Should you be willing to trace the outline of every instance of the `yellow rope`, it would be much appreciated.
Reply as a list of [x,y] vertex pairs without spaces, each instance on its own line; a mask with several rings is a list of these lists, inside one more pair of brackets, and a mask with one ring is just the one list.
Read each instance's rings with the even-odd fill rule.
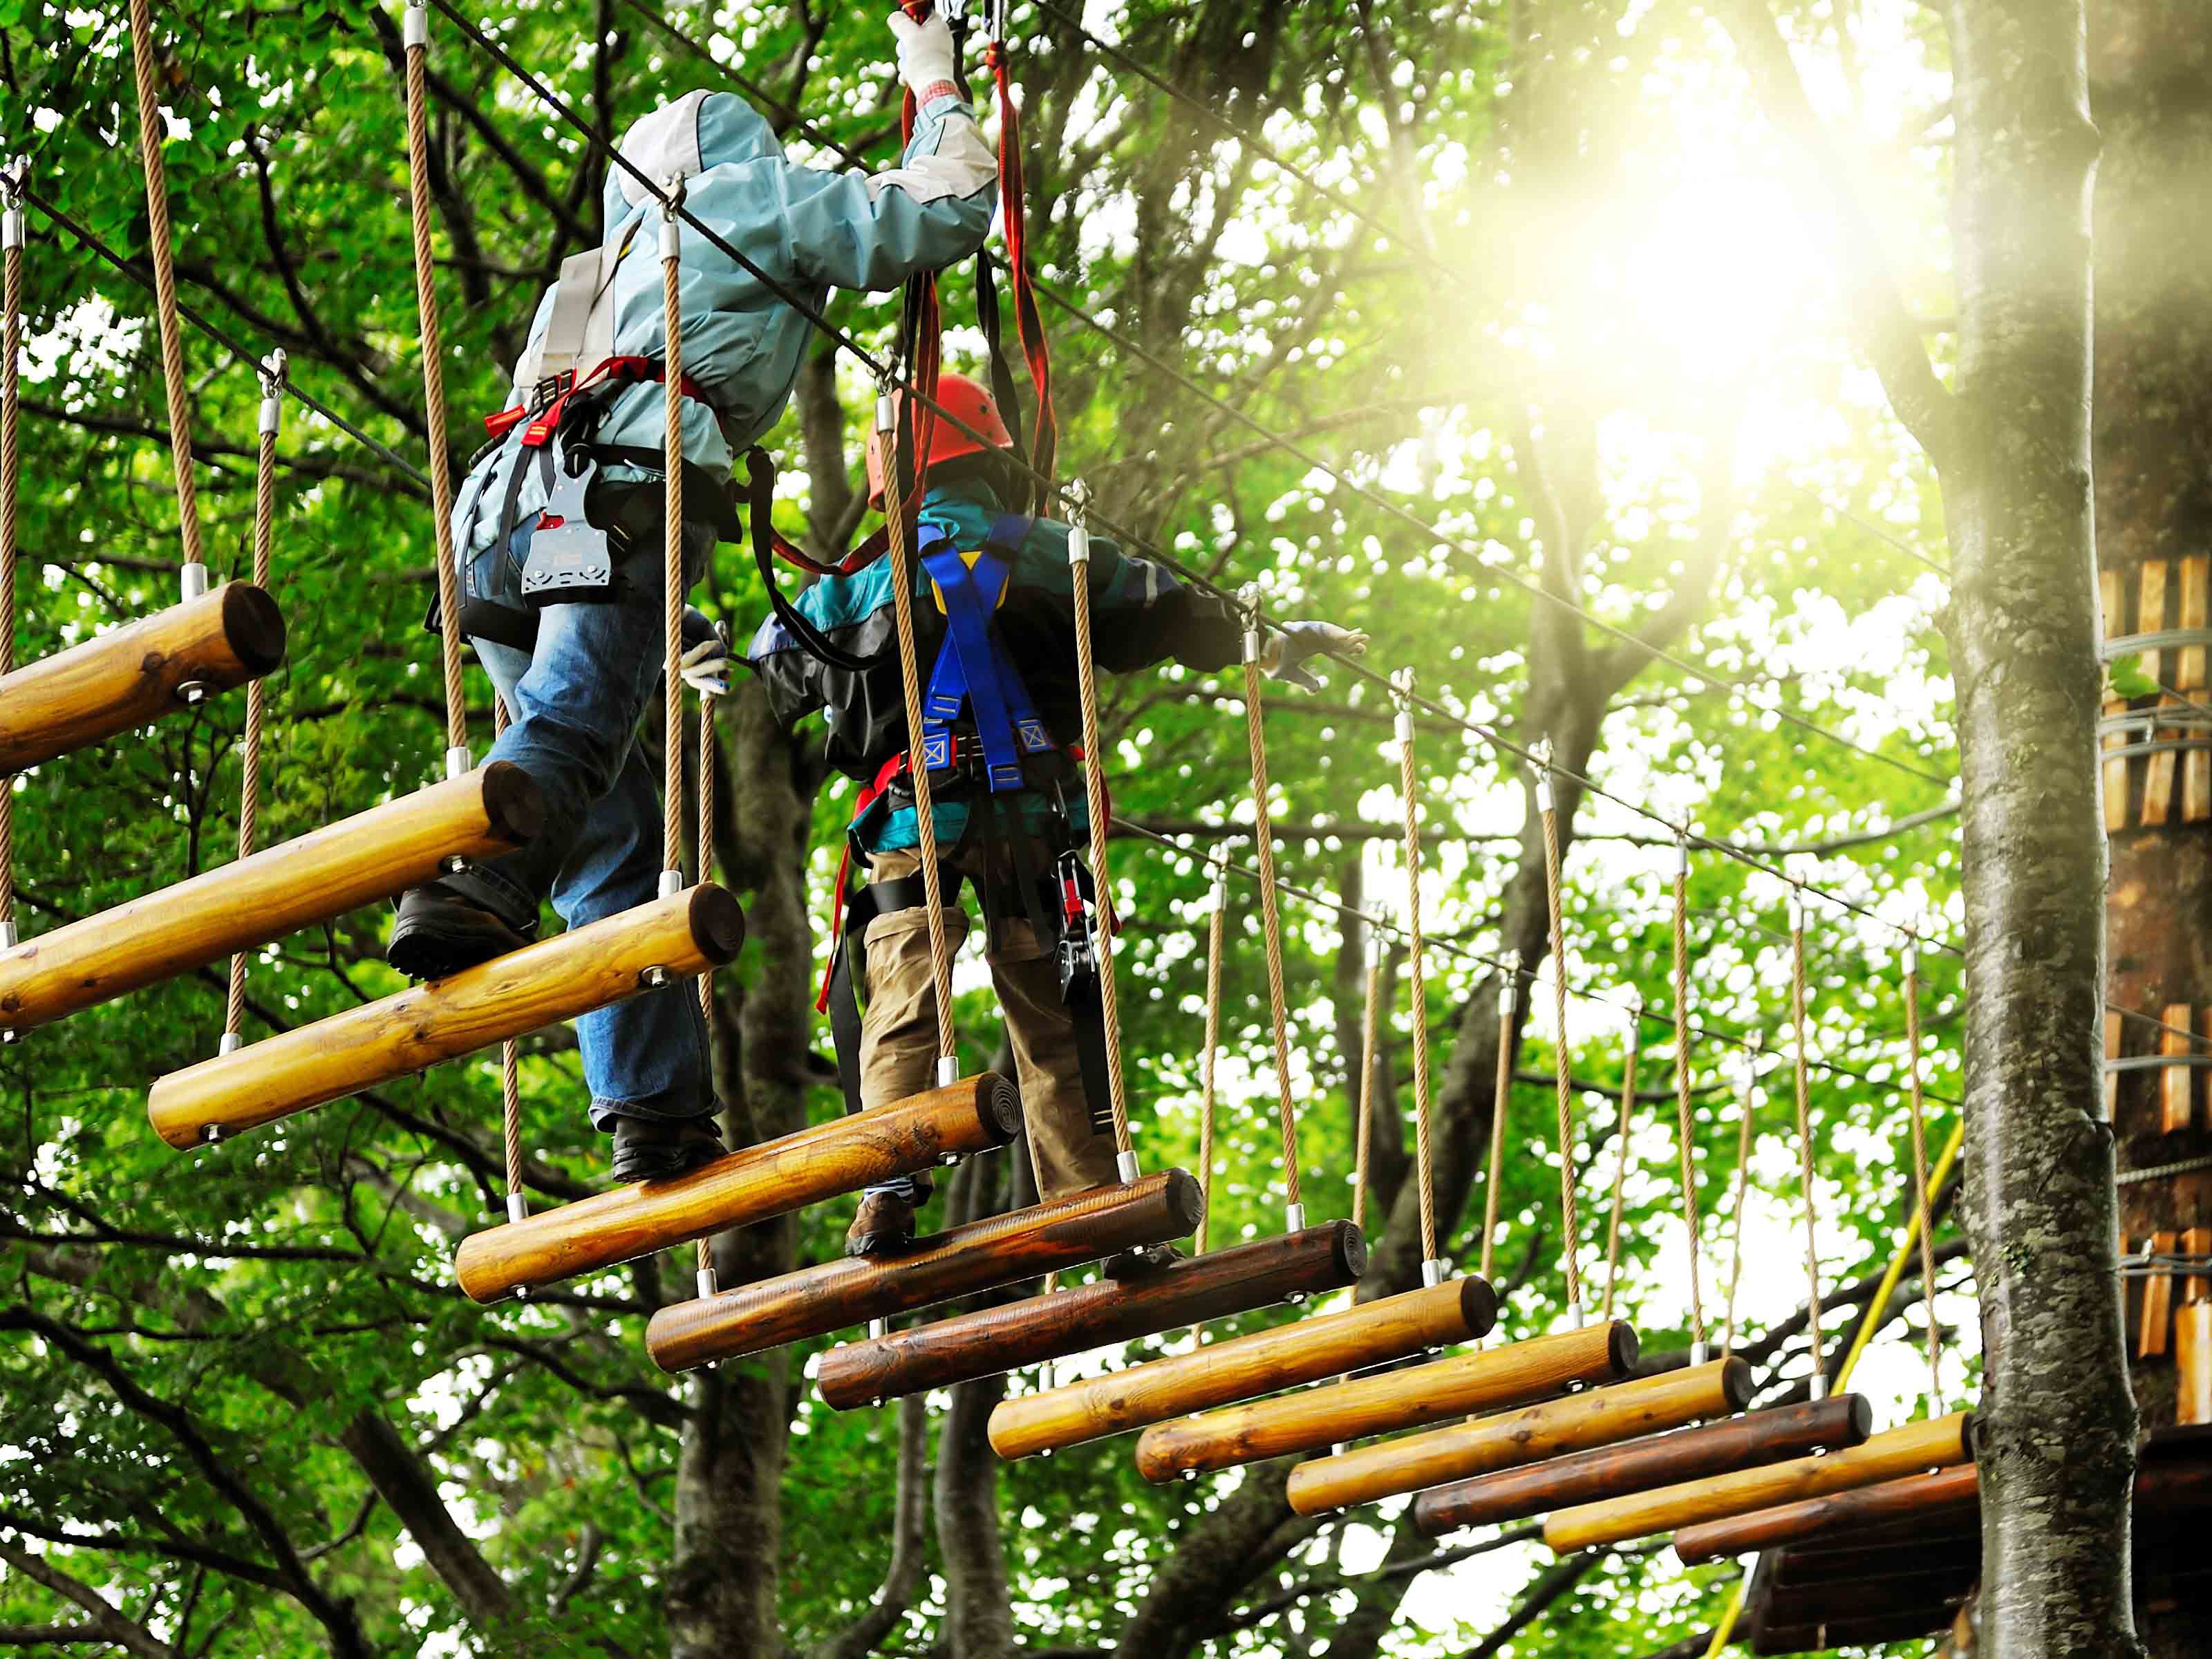
[[1568,978],[1564,934],[1562,874],[1556,810],[1548,772],[1539,780],[1537,797],[1544,842],[1550,939],[1555,1000],[1555,1079],[1563,1234],[1561,1259],[1571,1318],[1580,1326],[1583,1312],[1578,1261],[1578,1224],[1576,1192],[1567,1026]]
[[683,829],[684,726],[683,715],[684,520],[683,346],[680,291],[680,222],[677,216],[684,198],[681,179],[664,182],[668,198],[662,210],[661,255],[664,320],[664,884],[681,884]]
[[1070,486],[1073,509],[1068,548],[1071,571],[1091,857],[1096,896],[1093,935],[1112,1121],[1124,1179],[1133,1178],[1133,1144],[1129,1127],[1115,969],[1108,845],[1111,814],[1105,778],[1105,757],[1101,733],[1094,649],[1085,492],[1079,483]]
[[1915,1184],[1915,1221],[1918,1228],[1927,1326],[1927,1344],[1929,1378],[1929,1412],[1933,1416],[1941,1410],[1940,1333],[1934,1306],[1936,1279],[1930,1208],[1931,1200],[1921,1066],[1917,945],[1909,943],[1903,956],[1910,1113]]
[[1513,1024],[1518,986],[1518,951],[1508,951],[1500,971],[1498,1033],[1489,1154],[1486,1185],[1484,1229],[1479,1273],[1486,1281],[1492,1278],[1500,1201],[1499,1197],[1510,1092]]
[[405,11],[405,75],[410,215],[422,369],[441,626],[441,664],[446,712],[449,775],[466,769],[467,750],[458,584],[451,519],[453,496],[447,438],[447,412],[442,372],[442,339],[434,271],[427,127],[427,9],[422,0],[410,0]]
[[130,0],[129,16],[149,221],[149,241],[154,273],[170,446],[186,567],[204,567],[201,528],[198,519],[180,323],[176,293],[170,212],[161,149],[164,130],[156,88],[156,69],[149,0]]
[[1261,659],[1262,626],[1248,599],[1248,613],[1244,639],[1243,678],[1251,778],[1274,1060],[1277,1075],[1279,1121],[1287,1201],[1294,1222],[1303,1212],[1297,1132],[1290,1066],[1281,927],[1272,833],[1269,782],[1263,719]]
[[1411,699],[1415,681],[1409,667],[1392,678],[1397,702],[1395,732],[1399,751],[1407,893],[1407,923],[1409,1006],[1413,1050],[1417,1178],[1425,1274],[1437,1277],[1438,1257],[1431,1130],[1431,1106],[1425,965],[1420,903],[1421,851]]
[[1212,908],[1209,918],[1204,1047],[1201,1060],[1201,1115],[1200,1151],[1202,1211],[1196,1238],[1196,1253],[1205,1255],[1209,1244],[1214,1162],[1217,1066],[1224,957],[1228,858],[1226,847],[1217,847],[1213,851]]

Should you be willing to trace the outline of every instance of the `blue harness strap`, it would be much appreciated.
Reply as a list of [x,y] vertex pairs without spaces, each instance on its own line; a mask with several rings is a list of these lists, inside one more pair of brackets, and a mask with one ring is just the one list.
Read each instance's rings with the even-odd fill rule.
[[951,726],[968,708],[983,751],[989,790],[997,794],[1026,787],[1023,757],[1052,751],[1056,747],[1034,710],[1018,672],[1002,655],[991,637],[989,622],[1003,592],[1011,567],[1000,550],[1019,547],[1031,521],[1020,514],[999,518],[972,568],[960,547],[945,538],[922,550],[920,561],[942,595],[948,632],[937,657],[924,701],[923,757],[933,771],[951,765],[954,751]]

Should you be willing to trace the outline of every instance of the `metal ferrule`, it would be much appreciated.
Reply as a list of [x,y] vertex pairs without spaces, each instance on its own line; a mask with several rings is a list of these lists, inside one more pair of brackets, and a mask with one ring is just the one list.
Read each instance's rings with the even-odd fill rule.
[[1816,1402],[1825,1400],[1829,1395],[1829,1381],[1824,1373],[1814,1376],[1810,1380],[1809,1399]]
[[876,405],[876,428],[878,433],[889,436],[896,431],[896,411],[892,380],[887,376],[880,384]]
[[1304,1230],[1306,1224],[1305,1206],[1301,1202],[1287,1205],[1285,1212],[1285,1231],[1295,1232]]
[[466,744],[450,746],[446,751],[446,770],[448,780],[458,779],[467,775],[471,769],[471,752]]
[[1535,783],[1534,793],[1536,809],[1540,813],[1551,813],[1554,809],[1554,798],[1550,779],[1547,774],[1539,776]]
[[1569,1328],[1579,1329],[1584,1326],[1585,1317],[1583,1306],[1579,1300],[1568,1302],[1566,1309]]
[[719,1288],[716,1273],[712,1267],[697,1269],[696,1275],[696,1294],[701,1300],[713,1297],[718,1294]]
[[236,1031],[227,1031],[222,1034],[219,1042],[218,1054],[227,1055],[237,1052],[244,1046],[242,1034]]
[[1409,708],[1401,704],[1396,714],[1395,722],[1395,733],[1397,742],[1402,746],[1410,744],[1413,741],[1414,727],[1413,716]]
[[664,208],[663,217],[659,230],[659,257],[664,263],[681,260],[681,220],[678,214],[681,196],[672,196]]
[[950,1088],[960,1081],[960,1066],[957,1056],[952,1054],[939,1056],[936,1069],[937,1087]]
[[[12,949],[19,941],[17,925],[12,919],[0,921],[0,951]],[[0,787],[5,787],[5,784],[0,784]]]
[[1686,834],[1677,834],[1677,872],[1686,876],[1690,868],[1690,846]]
[[188,603],[204,596],[210,590],[210,573],[204,563],[195,561],[185,564],[179,568],[181,599]]
[[1710,1356],[1708,1344],[1702,1342],[1693,1342],[1690,1348],[1688,1364],[1692,1368],[1707,1364]]
[[1434,1288],[1443,1282],[1444,1275],[1444,1263],[1439,1259],[1430,1259],[1422,1263],[1422,1276],[1425,1287]]
[[26,243],[26,224],[24,214],[19,207],[10,206],[0,214],[0,251],[11,251],[23,247]]
[[405,50],[426,49],[428,40],[428,10],[423,0],[409,0],[404,11],[403,24],[403,44]]
[[526,1220],[530,1214],[526,1195],[519,1191],[510,1191],[506,1197],[506,1206],[508,1221],[514,1224],[519,1224]]
[[672,898],[684,890],[684,884],[683,873],[680,869],[664,869],[659,876],[658,896],[662,899]]
[[1902,967],[1904,974],[1909,976],[1917,975],[1917,953],[1916,943],[1908,942],[1902,953]]
[[264,397],[259,407],[258,431],[260,435],[273,435],[279,432],[281,424],[282,398],[280,394],[270,392]]
[[1079,519],[1070,522],[1067,556],[1070,565],[1079,567],[1087,566],[1091,558],[1091,539],[1089,531]]
[[1139,1167],[1137,1157],[1133,1151],[1118,1152],[1116,1161],[1117,1176],[1123,1184],[1132,1183],[1139,1178]]
[[880,1340],[888,1334],[888,1320],[879,1318],[870,1320],[867,1328],[869,1340]]

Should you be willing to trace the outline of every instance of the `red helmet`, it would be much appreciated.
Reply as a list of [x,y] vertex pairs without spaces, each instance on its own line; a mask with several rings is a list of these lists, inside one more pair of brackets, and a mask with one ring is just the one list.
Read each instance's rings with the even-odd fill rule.
[[[927,402],[915,412],[915,428],[929,428],[929,443],[923,464],[932,467],[963,457],[985,453],[987,448],[1012,450],[1015,442],[989,392],[981,384],[964,375],[945,371],[939,376],[933,401],[942,409],[932,421],[933,411]],[[884,469],[881,433],[872,431],[866,451],[870,506],[879,509],[884,503]],[[902,411],[908,394],[902,389],[894,393],[895,407]],[[988,444],[979,443],[963,426],[983,435]]]

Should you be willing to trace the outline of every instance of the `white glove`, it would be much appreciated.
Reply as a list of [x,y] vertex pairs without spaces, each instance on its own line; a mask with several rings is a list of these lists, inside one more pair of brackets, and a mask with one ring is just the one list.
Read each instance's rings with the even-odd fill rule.
[[941,9],[933,9],[925,20],[917,23],[902,8],[890,14],[888,23],[897,41],[897,58],[901,76],[906,86],[920,98],[930,87],[956,82],[956,59],[951,29]]
[[1370,638],[1363,630],[1345,629],[1322,622],[1304,621],[1291,623],[1271,631],[1261,664],[1271,678],[1309,691],[1321,690],[1324,682],[1304,665],[1313,658],[1328,653],[1357,659],[1365,653]]
[[729,642],[716,635],[690,647],[680,659],[679,672],[684,683],[702,695],[720,696],[727,693],[732,657]]

